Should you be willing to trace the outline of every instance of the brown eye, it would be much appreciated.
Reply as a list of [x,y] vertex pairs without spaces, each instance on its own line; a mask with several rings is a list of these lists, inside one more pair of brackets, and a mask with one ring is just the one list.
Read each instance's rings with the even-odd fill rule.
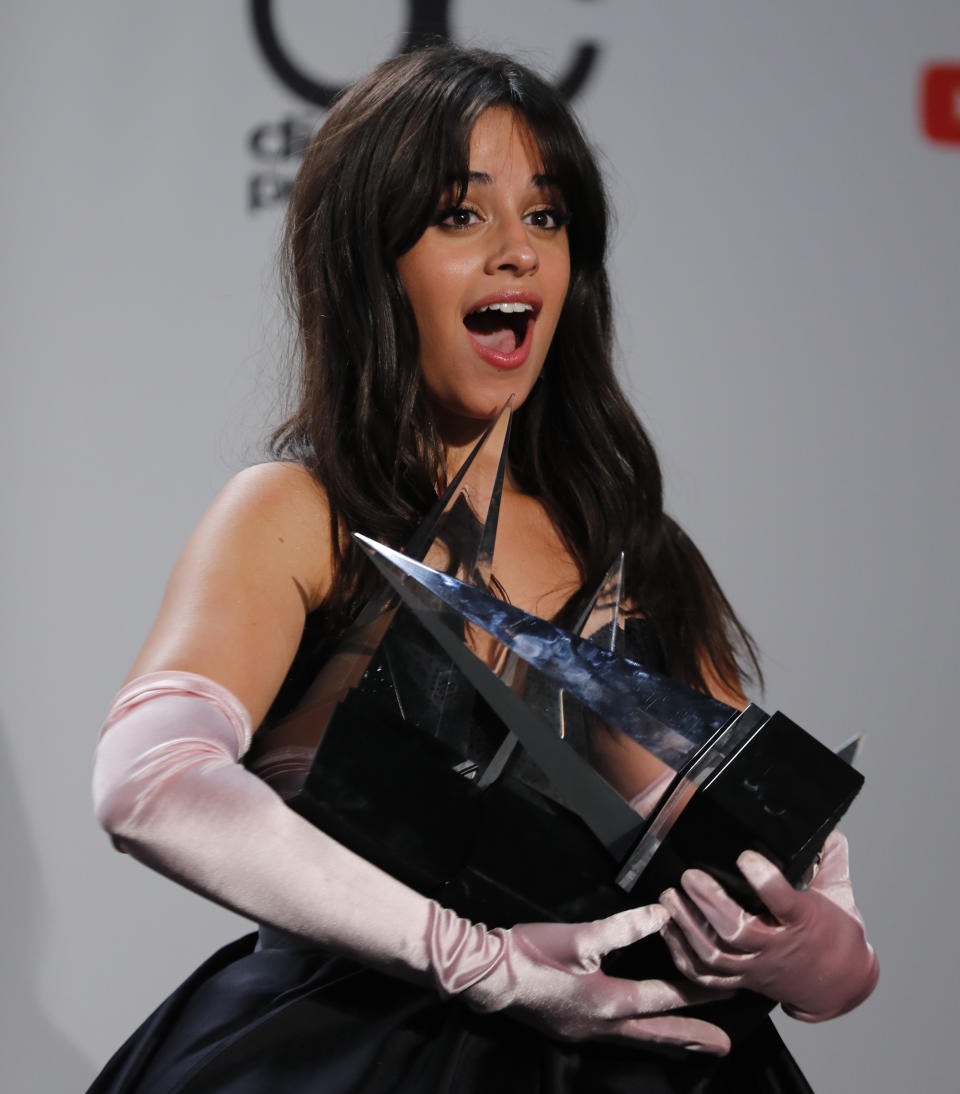
[[548,207],[530,211],[524,218],[525,222],[533,227],[548,231],[556,231],[565,226],[569,221],[569,215],[566,211],[556,208]]
[[468,227],[480,221],[477,212],[465,206],[455,206],[439,212],[436,223],[441,226],[454,229],[460,229]]

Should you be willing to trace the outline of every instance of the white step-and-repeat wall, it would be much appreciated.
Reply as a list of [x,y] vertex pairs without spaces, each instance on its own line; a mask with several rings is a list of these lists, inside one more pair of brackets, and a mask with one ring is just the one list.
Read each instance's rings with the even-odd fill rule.
[[3,604],[0,811],[5,852],[3,893],[4,1091],[80,1090],[135,1024],[206,955],[247,925],[114,853],[90,816],[90,755],[101,716],[147,629],[178,548],[224,479],[260,456],[286,348],[273,259],[284,198],[302,142],[324,114],[316,100],[398,49],[406,33],[439,30],[457,41],[512,50],[557,78],[579,72],[575,105],[604,160],[618,218],[613,259],[623,374],[663,456],[671,508],[698,541],[765,653],[768,701],[832,743],[864,730],[867,788],[847,820],[857,891],[884,969],[877,995],[857,1013],[823,1027],[779,1023],[817,1091],[956,1090],[957,731],[958,385],[960,238],[960,7],[955,0],[821,0],[790,4],[740,0],[412,0],[114,3],[8,5],[0,42],[3,123],[2,282]]

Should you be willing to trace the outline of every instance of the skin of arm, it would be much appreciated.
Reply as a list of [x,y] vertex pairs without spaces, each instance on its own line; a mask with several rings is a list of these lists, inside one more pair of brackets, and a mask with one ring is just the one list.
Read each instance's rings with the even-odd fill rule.
[[324,492],[308,472],[294,464],[278,462],[253,466],[235,476],[215,499],[186,544],[171,575],[158,616],[126,679],[161,670],[182,670],[210,677],[236,695],[249,710],[254,727],[258,726],[285,677],[298,646],[306,615],[320,603],[329,588],[332,556],[328,508]]

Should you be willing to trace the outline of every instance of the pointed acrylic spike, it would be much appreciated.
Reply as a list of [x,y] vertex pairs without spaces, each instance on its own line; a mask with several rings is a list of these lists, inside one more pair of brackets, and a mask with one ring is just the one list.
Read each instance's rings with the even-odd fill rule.
[[569,690],[583,703],[646,748],[668,766],[677,771],[693,753],[736,717],[737,711],[715,699],[600,648],[457,579],[438,572],[365,537],[354,534],[403,600],[423,622],[444,616],[444,604],[497,639],[528,663]]
[[622,654],[624,643],[624,618],[623,591],[624,555],[622,551],[610,567],[593,597],[586,607],[572,630],[576,634],[611,652]]
[[433,530],[432,541],[423,555],[407,550],[405,554],[419,558],[433,568],[456,574],[460,579],[486,588],[490,582],[502,490],[507,464],[513,397],[512,395],[472,452],[456,477],[446,497],[446,502]]
[[[622,550],[608,570],[594,594],[571,629],[571,633],[584,638],[603,649],[623,656],[625,647],[622,597],[624,564],[624,554]],[[556,694],[556,718],[560,736],[566,738],[585,756],[591,752],[586,742],[584,714],[582,706],[561,687]],[[590,721],[597,722],[596,715]]]
[[[567,738],[579,742],[579,748],[601,774],[616,786],[625,799],[632,802],[639,798],[656,776],[656,762],[649,752],[564,690],[561,709]],[[597,591],[578,622],[580,635],[601,648],[621,656],[627,656],[626,627],[627,614],[624,589],[624,553],[620,552],[611,565]]]
[[[281,722],[258,734],[247,763],[270,782],[270,771],[282,769],[285,791],[299,780],[301,785],[336,707],[352,687],[391,698],[402,717],[418,707],[426,720],[436,721],[445,708],[455,672],[446,656],[410,636],[409,620],[405,623],[392,590],[386,583],[362,609],[305,692],[296,709]],[[457,574],[467,581],[489,582],[499,513],[500,495],[505,474],[512,407],[511,397],[474,447],[445,492],[407,543],[405,554]],[[395,629],[404,631],[391,642],[388,637]],[[295,773],[291,767],[293,756],[299,757]]]
[[[404,553],[431,566],[446,569],[455,560],[454,573],[468,581],[478,570],[489,573],[488,555],[492,560],[512,412],[512,395],[469,455],[443,495],[407,544]],[[398,609],[392,591],[386,583],[363,608],[307,691],[301,705],[312,705],[334,696],[339,699],[348,687],[358,686]]]
[[864,740],[864,733],[856,734],[836,751],[836,755],[847,763],[852,766],[860,751]]
[[[501,499],[508,459],[508,449],[514,396],[512,394],[491,428],[483,449],[482,459],[477,461],[477,469],[473,477],[479,484],[474,488],[474,497],[468,497],[478,516],[482,515],[482,529],[473,562],[472,583],[487,588],[491,578]],[[496,466],[488,492],[481,476],[489,473],[494,454],[496,454]]]
[[[483,588],[490,586],[501,496],[507,464],[512,404],[512,396],[469,457],[469,465],[460,472],[435,529],[433,541],[426,553],[426,564]],[[474,695],[449,657],[406,612],[401,612],[382,641],[382,651],[401,713],[408,722],[427,733],[453,741],[466,753],[485,753],[491,746],[479,731],[473,713]],[[463,634],[463,621],[451,611],[446,623]]]

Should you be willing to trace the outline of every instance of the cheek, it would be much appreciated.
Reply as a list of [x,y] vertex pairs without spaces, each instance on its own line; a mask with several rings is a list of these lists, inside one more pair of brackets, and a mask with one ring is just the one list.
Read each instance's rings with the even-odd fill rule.
[[540,277],[546,295],[558,310],[566,299],[570,285],[572,272],[569,251],[566,241],[557,241],[556,246],[541,255]]
[[411,301],[416,322],[421,358],[442,355],[445,339],[449,338],[448,325],[442,321],[443,308],[441,303],[432,293],[421,293],[415,301]]
[[552,311],[551,321],[552,325],[550,329],[551,335],[559,322],[562,312],[566,305],[570,286],[569,267],[561,263],[552,280],[550,297],[555,302]]
[[401,257],[397,265],[398,272],[416,321],[422,343],[436,336],[438,321],[444,310],[446,299],[444,288],[446,280],[436,262],[427,261],[415,251]]
[[566,247],[558,263],[557,274],[557,282],[559,291],[564,302],[570,287],[572,272],[569,251]]

